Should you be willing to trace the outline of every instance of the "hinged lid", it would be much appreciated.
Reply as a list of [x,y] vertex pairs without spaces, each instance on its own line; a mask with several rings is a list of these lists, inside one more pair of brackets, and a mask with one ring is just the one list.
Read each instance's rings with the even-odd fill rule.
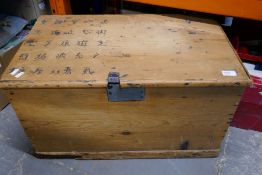
[[250,83],[250,79],[220,26],[209,20],[194,20],[184,17],[175,17],[155,15],[81,15],[77,16],[43,16],[38,19],[33,29],[3,74],[0,81],[0,88],[54,88],[58,87],[69,88],[92,87],[107,87],[107,77],[109,72],[119,72],[121,81],[120,85],[123,87],[132,86],[155,87],[196,86],[244,86]]

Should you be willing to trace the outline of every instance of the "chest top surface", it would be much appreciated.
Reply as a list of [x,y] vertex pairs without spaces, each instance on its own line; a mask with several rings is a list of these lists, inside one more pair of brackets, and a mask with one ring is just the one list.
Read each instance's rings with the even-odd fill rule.
[[38,88],[69,87],[105,87],[107,84],[107,77],[109,72],[120,72],[121,86],[167,87],[184,86],[231,86],[237,85],[244,86],[250,83],[250,79],[220,26],[211,21],[190,19],[182,16],[140,15],[71,15],[69,16],[41,16],[3,74],[0,80],[0,87],[5,88],[30,88],[34,87]]

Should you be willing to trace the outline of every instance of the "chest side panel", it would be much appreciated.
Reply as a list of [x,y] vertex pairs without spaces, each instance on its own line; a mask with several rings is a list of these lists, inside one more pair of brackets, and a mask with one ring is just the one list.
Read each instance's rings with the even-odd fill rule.
[[9,91],[10,98],[20,120],[32,142],[33,146],[38,153],[55,154],[69,154],[73,152],[81,153],[90,152],[136,151],[179,150],[218,150],[224,135],[235,110],[238,101],[242,92],[242,88],[238,87],[220,87],[216,88],[147,88],[145,101],[129,102],[108,102],[105,89],[27,89],[13,90]]

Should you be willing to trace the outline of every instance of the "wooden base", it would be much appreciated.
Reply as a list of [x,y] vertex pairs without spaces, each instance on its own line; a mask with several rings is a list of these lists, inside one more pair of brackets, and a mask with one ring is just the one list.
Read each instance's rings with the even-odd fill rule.
[[92,152],[36,152],[36,156],[39,157],[44,158],[48,157],[49,158],[57,158],[70,157],[78,159],[103,159],[107,160],[120,159],[139,159],[156,158],[160,159],[167,158],[190,158],[194,157],[195,158],[214,157],[218,156],[219,152],[219,149],[215,149],[211,150],[168,150],[146,151],[124,151]]

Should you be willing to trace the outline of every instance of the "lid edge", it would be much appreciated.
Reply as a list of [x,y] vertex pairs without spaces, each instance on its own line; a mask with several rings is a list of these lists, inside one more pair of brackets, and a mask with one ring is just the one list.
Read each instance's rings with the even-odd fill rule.
[[[1,80],[0,83],[0,89],[22,89],[47,88],[82,88],[103,88],[107,87],[107,82],[105,81],[86,80],[64,81],[50,81],[47,83],[42,81],[38,81],[16,80],[17,81],[10,80]],[[168,87],[217,87],[240,86],[244,86],[243,87],[249,86],[253,83],[251,79],[243,79],[245,80],[233,81],[227,81],[219,82],[215,80],[205,81],[201,80],[197,80],[191,81],[193,80],[181,81],[161,82],[153,81],[155,82],[135,81],[123,81],[119,84],[124,88],[129,87],[139,87],[152,88],[157,87],[161,88]]]

